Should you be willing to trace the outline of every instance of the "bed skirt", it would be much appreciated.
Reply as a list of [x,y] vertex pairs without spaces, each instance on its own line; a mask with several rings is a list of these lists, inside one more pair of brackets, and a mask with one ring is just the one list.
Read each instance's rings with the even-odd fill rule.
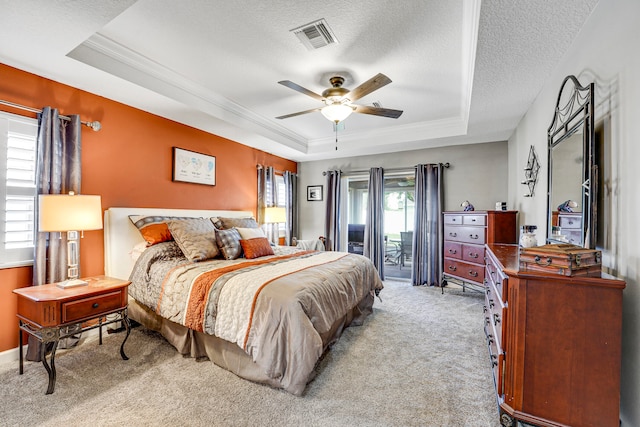
[[[206,357],[217,365],[243,378],[259,383],[282,389],[297,395],[303,394],[298,390],[287,390],[280,382],[278,378],[270,378],[252,359],[247,353],[236,344],[211,335],[191,330],[186,327],[158,316],[155,312],[129,297],[128,317],[147,328],[159,332],[180,354],[198,359]],[[350,311],[343,317],[334,323],[328,331],[321,335],[323,346],[323,354],[341,335],[344,329],[349,326],[361,326],[368,315],[372,313],[374,297],[368,292],[363,299]],[[307,383],[315,377],[316,369],[314,369],[307,379]]]

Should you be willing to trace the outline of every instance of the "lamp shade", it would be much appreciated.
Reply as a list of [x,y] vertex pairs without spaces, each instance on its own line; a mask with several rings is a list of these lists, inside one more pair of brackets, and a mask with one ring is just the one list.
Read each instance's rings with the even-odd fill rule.
[[39,231],[44,232],[51,232],[97,230],[103,228],[102,219],[101,197],[98,195],[73,195],[57,194],[55,195],[39,195]]
[[338,123],[346,118],[353,112],[353,108],[343,104],[337,103],[333,103],[322,108],[321,112],[325,118],[336,123]]
[[286,222],[286,211],[284,207],[266,207],[265,210],[265,223],[282,223]]

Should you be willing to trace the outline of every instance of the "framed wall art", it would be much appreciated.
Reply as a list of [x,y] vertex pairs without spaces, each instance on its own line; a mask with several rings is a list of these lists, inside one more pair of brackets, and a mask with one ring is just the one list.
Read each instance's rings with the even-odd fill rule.
[[315,185],[313,186],[307,186],[307,201],[322,201],[323,199],[323,186],[321,185]]
[[173,167],[172,180],[175,182],[187,182],[215,186],[216,182],[216,157],[183,149],[177,147],[173,147]]

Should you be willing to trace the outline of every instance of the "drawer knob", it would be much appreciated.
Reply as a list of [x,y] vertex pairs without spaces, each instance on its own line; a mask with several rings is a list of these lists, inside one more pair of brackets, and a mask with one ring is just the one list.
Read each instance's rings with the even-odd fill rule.
[[457,233],[453,232],[450,232],[449,235],[451,237],[457,237]]
[[449,253],[452,254],[456,254],[457,252],[457,250],[453,249],[449,249]]
[[491,299],[489,301],[489,307],[492,308],[495,306],[494,301],[495,300]]
[[475,234],[476,235],[471,234],[468,236],[472,239],[479,239],[479,235]]
[[500,323],[500,318],[499,314],[495,313],[497,314],[494,314],[494,324],[496,324]]
[[470,259],[471,258],[477,259],[479,256],[479,254],[470,252],[469,255]]
[[470,275],[468,276],[474,277],[478,277],[478,272],[476,271],[470,270],[468,274]]
[[99,305],[97,302],[92,304],[92,308],[96,309],[97,307],[98,309]]
[[449,265],[448,268],[450,271],[456,271],[457,268],[455,266]]

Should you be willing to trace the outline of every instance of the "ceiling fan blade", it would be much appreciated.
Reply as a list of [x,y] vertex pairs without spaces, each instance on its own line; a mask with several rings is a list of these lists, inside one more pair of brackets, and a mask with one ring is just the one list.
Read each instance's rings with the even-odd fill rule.
[[321,109],[321,107],[317,108],[298,112],[276,117],[276,119],[284,119],[297,116],[300,115],[309,113],[322,110]]
[[363,106],[357,105],[354,112],[358,113],[367,114],[392,118],[397,118],[401,116],[403,112],[402,110],[398,110],[386,108],[367,106]]
[[380,73],[360,85],[351,91],[347,96],[351,101],[355,101],[384,86],[392,82],[386,75]]
[[282,80],[284,81],[279,81],[278,83],[283,85],[296,91],[311,97],[318,100],[323,101],[324,99],[322,96],[303,87],[295,83],[288,80]]

